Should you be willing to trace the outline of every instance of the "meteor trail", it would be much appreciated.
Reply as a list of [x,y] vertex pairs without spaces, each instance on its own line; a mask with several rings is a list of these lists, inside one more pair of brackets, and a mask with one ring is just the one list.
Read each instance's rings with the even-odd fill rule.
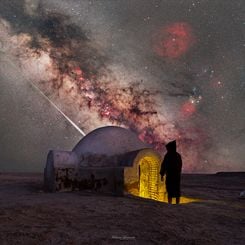
[[73,121],[58,108],[44,93],[33,83],[30,80],[29,82],[32,86],[33,87],[47,100],[48,100],[51,105],[64,116],[64,118],[68,120],[72,126],[76,128],[78,132],[84,136],[86,135]]
[[[55,103],[50,100],[37,86],[26,77],[21,74],[21,76],[25,79],[23,80],[27,80],[30,85],[46,99],[57,111],[61,113],[66,120],[82,135],[84,136],[86,135],[74,122],[55,105]],[[5,57],[9,64],[16,69],[16,67],[15,65],[9,57]],[[1,42],[0,44],[1,46]],[[5,53],[4,51],[3,53]]]

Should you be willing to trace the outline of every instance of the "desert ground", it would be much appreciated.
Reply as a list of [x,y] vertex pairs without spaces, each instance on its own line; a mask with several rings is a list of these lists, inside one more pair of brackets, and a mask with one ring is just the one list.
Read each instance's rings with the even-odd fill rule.
[[212,175],[186,174],[182,175],[182,191],[183,195],[191,198],[198,199],[198,201],[179,205],[172,205],[151,200],[128,196],[118,197],[86,191],[63,193],[45,193],[42,188],[43,184],[43,174],[20,174],[0,173],[0,244],[101,244],[203,244],[226,244],[230,245],[237,244],[245,244],[245,200],[239,198],[239,193],[245,189],[245,173],[229,173]]

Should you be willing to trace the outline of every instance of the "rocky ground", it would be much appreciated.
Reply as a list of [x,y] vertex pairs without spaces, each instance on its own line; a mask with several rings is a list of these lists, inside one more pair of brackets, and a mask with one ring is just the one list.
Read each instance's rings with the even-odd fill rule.
[[245,244],[245,199],[239,199],[239,193],[245,189],[245,174],[195,175],[183,175],[182,182],[182,191],[185,196],[198,199],[200,201],[178,205],[171,205],[150,200],[132,197],[116,197],[100,194],[92,193],[88,191],[68,193],[46,193],[42,191],[43,178],[42,174],[11,174],[1,173],[0,178],[0,244],[104,244],[203,244]]

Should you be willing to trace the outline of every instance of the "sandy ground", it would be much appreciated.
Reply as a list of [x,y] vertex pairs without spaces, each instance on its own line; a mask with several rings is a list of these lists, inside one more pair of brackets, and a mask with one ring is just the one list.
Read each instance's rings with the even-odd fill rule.
[[245,175],[183,175],[182,182],[182,191],[185,196],[203,199],[199,202],[177,205],[171,205],[150,200],[131,197],[116,197],[92,193],[88,191],[68,193],[46,193],[42,191],[42,174],[5,174],[1,173],[0,178],[0,244],[104,244],[206,244],[245,244],[245,199],[238,199],[240,191],[245,190]]

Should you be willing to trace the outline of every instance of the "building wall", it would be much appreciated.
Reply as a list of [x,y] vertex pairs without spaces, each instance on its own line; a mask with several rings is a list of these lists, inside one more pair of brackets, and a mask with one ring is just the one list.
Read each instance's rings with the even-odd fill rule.
[[80,162],[69,152],[60,152],[52,151],[49,153],[45,170],[45,184],[47,191],[69,191],[89,189],[100,192],[109,193],[117,195],[123,195],[125,191],[130,194],[137,196],[159,200],[163,199],[165,191],[164,184],[160,179],[160,165],[162,160],[160,155],[152,149],[148,148],[131,152],[118,156],[106,156],[99,154],[88,154],[81,157]]

